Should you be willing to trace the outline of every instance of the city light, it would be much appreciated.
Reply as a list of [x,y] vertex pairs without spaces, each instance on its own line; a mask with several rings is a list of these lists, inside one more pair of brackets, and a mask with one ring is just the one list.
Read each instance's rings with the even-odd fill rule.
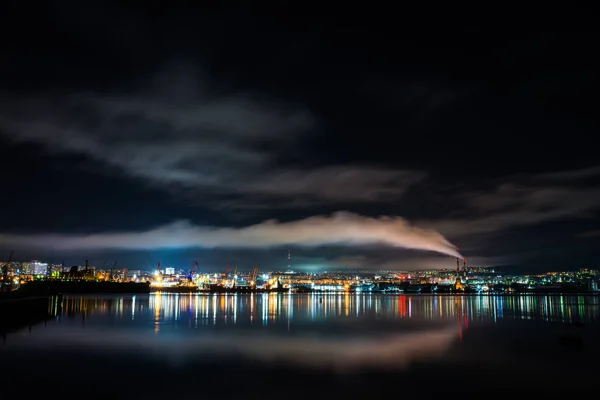
[[7,270],[7,276],[10,280],[10,290],[15,290],[26,282],[56,280],[147,284],[150,289],[156,288],[183,293],[199,292],[234,293],[259,292],[343,292],[399,294],[404,293],[471,293],[476,294],[558,292],[598,292],[599,270],[583,269],[576,271],[552,272],[516,275],[503,274],[491,267],[473,267],[466,264],[461,268],[436,269],[412,271],[378,271],[366,270],[314,272],[293,272],[289,269],[259,273],[257,267],[247,269],[237,268],[235,274],[226,269],[222,272],[191,273],[189,268],[166,267],[164,275],[158,268],[148,272],[123,268],[101,269],[91,265],[65,267],[61,265],[52,265],[36,260],[21,263],[13,262]]

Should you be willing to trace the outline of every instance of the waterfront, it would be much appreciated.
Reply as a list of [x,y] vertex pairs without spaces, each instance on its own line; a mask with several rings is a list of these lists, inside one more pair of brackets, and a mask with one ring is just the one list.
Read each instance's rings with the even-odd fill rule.
[[[453,393],[457,384],[461,392],[470,393],[506,388],[553,394],[563,386],[575,390],[590,390],[595,384],[599,348],[594,337],[600,332],[600,296],[510,296],[366,295],[340,294],[185,295],[169,294],[82,296],[64,296],[61,304],[51,303],[49,321],[7,335],[0,350],[2,378],[21,385],[32,379],[44,386],[59,383],[81,390],[105,381],[97,390],[112,397],[139,395],[151,398],[176,394],[184,398],[194,397],[194,393],[219,393],[226,397],[281,397],[283,390],[290,397],[329,393],[350,397],[391,390],[403,393]],[[68,396],[71,392],[63,388],[60,396]]]

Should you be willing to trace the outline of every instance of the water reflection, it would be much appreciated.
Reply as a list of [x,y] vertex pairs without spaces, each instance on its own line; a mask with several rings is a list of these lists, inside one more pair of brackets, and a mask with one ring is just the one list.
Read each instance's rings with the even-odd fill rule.
[[[594,326],[600,315],[600,298],[592,296],[445,296],[423,295],[360,295],[347,294],[317,294],[187,295],[169,294],[143,295],[70,296],[51,302],[48,310],[56,322],[30,334],[24,332],[10,340],[12,349],[37,347],[41,349],[79,349],[83,351],[152,353],[178,360],[209,356],[222,357],[241,355],[247,358],[268,361],[302,362],[314,366],[335,366],[336,370],[368,365],[403,367],[420,358],[438,359],[454,349],[453,344],[461,343],[461,349],[477,349],[474,354],[497,361],[506,349],[514,348],[514,343],[501,345],[503,338],[526,334],[530,329],[515,329],[511,321],[520,325],[532,320],[548,328],[535,334],[533,341],[550,345],[558,334],[545,322],[582,323]],[[489,344],[501,349],[493,354]]]
[[[333,318],[347,318],[368,317],[387,320],[402,319],[445,321],[456,320],[463,328],[468,328],[471,321],[533,320],[570,323],[577,322],[592,323],[600,318],[600,299],[595,296],[459,296],[393,295],[357,295],[347,294],[313,294],[301,295],[279,294],[244,295],[193,295],[161,294],[141,296],[65,297],[62,306],[64,313],[70,317],[81,316],[84,321],[91,317],[119,321],[127,320],[142,323],[151,323],[156,333],[161,332],[161,327],[175,325],[179,327],[196,328],[221,325],[258,324],[265,326],[284,323],[288,326],[294,322],[326,320]],[[60,305],[51,302],[52,307],[57,310]]]
[[[65,296],[62,300],[54,298],[47,308],[52,318],[46,324],[12,333],[0,351],[10,381],[23,380],[32,381],[32,372],[38,373],[35,382],[46,377],[52,382],[70,368],[85,375],[77,379],[68,374],[69,382],[80,381],[87,385],[91,367],[98,376],[114,370],[114,376],[124,376],[134,371],[145,380],[135,391],[145,388],[144,398],[174,397],[173,391],[187,382],[185,399],[197,390],[199,375],[222,397],[221,388],[268,387],[279,397],[292,387],[324,377],[315,387],[329,385],[332,398],[346,388],[346,398],[355,398],[355,384],[362,382],[366,393],[357,398],[372,398],[382,383],[390,386],[391,391],[413,387],[422,395],[437,387],[445,396],[455,390],[455,384],[469,377],[459,391],[475,387],[479,394],[498,389],[498,382],[523,382],[537,391],[544,382],[596,382],[588,376],[596,373],[585,367],[586,361],[600,356],[600,349],[597,344],[600,298],[591,296],[467,296],[404,295],[360,295],[346,294],[151,295]],[[562,334],[567,339],[580,335],[582,344],[579,349],[561,345]],[[335,381],[328,372],[358,372],[349,380]],[[246,385],[231,385],[231,376],[247,376]],[[397,371],[419,364],[403,378]],[[382,372],[391,371],[393,375],[367,375],[371,371]],[[250,398],[245,392],[228,398]],[[43,368],[31,368],[41,362],[51,363]],[[163,387],[167,389],[157,397],[156,391]],[[363,368],[367,378],[360,380]],[[73,364],[87,367],[73,369]]]

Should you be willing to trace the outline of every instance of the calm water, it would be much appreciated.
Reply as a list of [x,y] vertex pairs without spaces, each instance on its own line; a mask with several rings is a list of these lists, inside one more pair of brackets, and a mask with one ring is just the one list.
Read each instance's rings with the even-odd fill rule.
[[141,296],[70,296],[51,306],[52,317],[46,322],[8,335],[0,349],[0,379],[28,388],[32,396],[43,390],[56,390],[62,398],[94,394],[122,398],[175,396],[179,398],[194,398],[216,394],[226,398],[260,398],[301,397],[330,394],[353,398],[378,398],[392,395],[415,394],[427,397],[456,393],[478,396],[503,388],[518,389],[521,394],[550,396],[594,390],[600,378],[600,296],[472,296],[313,294],[227,295],[152,295]]

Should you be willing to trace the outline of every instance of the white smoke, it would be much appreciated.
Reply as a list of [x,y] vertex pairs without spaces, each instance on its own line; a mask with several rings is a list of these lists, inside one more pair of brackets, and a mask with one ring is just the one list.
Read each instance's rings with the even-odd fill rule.
[[239,228],[227,227],[196,226],[184,221],[177,222],[146,231],[132,232],[116,232],[81,235],[47,234],[22,235],[0,234],[0,243],[5,245],[49,248],[66,250],[111,249],[144,250],[151,249],[210,248],[222,247],[239,248],[259,248],[288,245],[309,246],[344,244],[383,244],[402,248],[432,251],[457,257],[461,257],[454,246],[438,232],[413,226],[402,217],[384,217],[372,218],[346,212],[339,212],[329,216],[315,216],[293,222],[281,222],[270,220],[258,224]]

